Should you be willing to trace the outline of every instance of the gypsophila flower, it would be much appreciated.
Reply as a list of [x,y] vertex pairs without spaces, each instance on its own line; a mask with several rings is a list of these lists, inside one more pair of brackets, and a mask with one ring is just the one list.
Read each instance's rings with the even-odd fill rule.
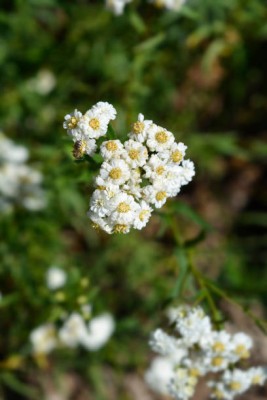
[[[132,126],[132,130],[128,135],[129,139],[123,143],[117,139],[103,141],[100,146],[100,153],[103,159],[99,172],[95,179],[95,190],[92,195],[90,202],[89,210],[87,214],[93,223],[93,228],[103,230],[107,233],[127,233],[132,229],[142,229],[148,222],[154,207],[161,208],[166,202],[168,198],[176,196],[180,191],[181,187],[189,182],[195,174],[194,165],[191,161],[184,159],[187,146],[180,142],[176,144],[174,134],[150,121],[145,119],[143,114],[139,114],[138,119]],[[95,140],[107,133],[109,121],[116,117],[116,111],[111,104],[104,102],[99,102],[83,115],[76,110],[74,114],[70,114],[65,117],[64,127],[72,137],[74,141],[73,154],[75,158],[81,158],[86,154],[90,156],[95,153],[97,145]]]
[[211,380],[207,383],[211,390],[211,398],[217,399],[232,400],[235,396],[243,393],[254,384],[263,385],[267,377],[266,371],[260,367],[253,367],[247,370],[242,370],[237,367],[239,362],[248,357],[252,344],[252,339],[242,332],[232,335],[224,330],[213,330],[210,319],[200,307],[191,308],[187,306],[169,309],[168,316],[172,325],[174,325],[176,336],[170,335],[159,329],[152,333],[149,343],[152,349],[161,356],[159,363],[165,366],[167,372],[161,380],[159,373],[153,363],[146,373],[145,378],[152,389],[164,394],[169,394],[176,400],[189,400],[194,395],[199,378],[209,373],[209,379],[212,373],[216,373],[216,380]]

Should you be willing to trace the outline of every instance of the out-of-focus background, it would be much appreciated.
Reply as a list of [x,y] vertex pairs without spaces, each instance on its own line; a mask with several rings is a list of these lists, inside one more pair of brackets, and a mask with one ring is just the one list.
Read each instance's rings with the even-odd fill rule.
[[[189,0],[179,12],[157,8],[145,1],[135,1],[127,6],[123,15],[117,17],[107,10],[101,1],[77,0],[0,0],[0,127],[8,142],[1,135],[0,208],[1,239],[0,290],[0,399],[146,400],[159,399],[145,385],[143,375],[152,356],[147,343],[150,332],[165,323],[164,313],[179,274],[179,265],[173,254],[174,242],[162,210],[155,214],[148,226],[140,232],[134,231],[126,235],[108,235],[94,231],[86,215],[92,186],[92,174],[86,163],[75,163],[71,154],[72,144],[62,127],[64,115],[76,108],[84,112],[98,101],[108,101],[116,107],[118,115],[112,126],[120,138],[124,140],[139,112],[175,134],[177,140],[188,145],[187,156],[196,164],[196,176],[177,198],[171,201],[177,211],[176,222],[183,240],[200,239],[193,250],[196,265],[244,307],[249,306],[258,317],[265,319],[267,302],[267,229],[267,125],[267,6],[265,0]],[[93,317],[108,311],[114,317],[116,328],[109,341],[99,351],[89,351],[83,348],[59,349],[42,358],[33,355],[30,334],[38,326],[58,319],[65,312],[78,311],[85,304],[91,304]],[[253,360],[260,364],[267,364],[266,344],[264,336],[239,307],[216,298],[233,329],[246,331],[254,337],[256,344]],[[57,291],[47,287],[47,270],[55,265],[67,275],[67,284]],[[266,391],[259,389],[242,396],[247,400],[266,399]],[[205,400],[207,395],[200,390],[195,399]],[[171,305],[178,304],[178,299],[172,298]]]

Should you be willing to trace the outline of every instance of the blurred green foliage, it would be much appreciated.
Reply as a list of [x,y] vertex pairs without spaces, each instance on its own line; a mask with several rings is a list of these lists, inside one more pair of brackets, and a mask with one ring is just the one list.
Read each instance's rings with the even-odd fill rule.
[[[81,0],[25,0],[2,1],[0,8],[0,78],[1,94],[0,111],[1,127],[6,135],[30,149],[31,164],[43,173],[48,200],[48,208],[36,213],[30,213],[18,208],[13,214],[1,217],[2,240],[0,244],[1,317],[0,360],[7,360],[13,353],[27,358],[16,372],[4,372],[1,376],[3,387],[2,397],[12,399],[12,390],[27,398],[40,398],[41,389],[37,378],[33,381],[39,392],[29,392],[29,382],[36,366],[30,355],[29,332],[38,325],[54,317],[61,308],[76,309],[80,289],[79,282],[85,275],[91,282],[85,294],[96,310],[110,310],[116,318],[117,328],[113,338],[104,349],[96,354],[84,352],[77,358],[72,351],[56,355],[49,371],[76,370],[90,384],[96,399],[108,399],[109,395],[102,385],[103,363],[115,371],[114,382],[119,386],[123,371],[144,371],[148,358],[147,339],[150,331],[159,326],[167,301],[174,301],[180,289],[175,282],[183,273],[182,255],[173,252],[176,246],[170,230],[168,212],[178,228],[183,241],[193,248],[195,260],[205,272],[238,298],[255,299],[267,304],[265,283],[267,274],[266,254],[267,222],[266,142],[267,84],[265,79],[267,67],[267,9],[265,0],[189,0],[179,13],[154,8],[145,1],[136,1],[127,7],[124,16],[115,17],[106,11],[102,2]],[[93,231],[86,216],[93,174],[86,164],[73,162],[70,142],[62,128],[63,115],[77,108],[84,112],[99,100],[111,102],[118,109],[118,116],[112,127],[123,139],[139,112],[175,133],[176,138],[188,145],[188,156],[196,163],[197,173],[195,180],[183,193],[178,202],[173,202],[153,220],[143,232],[109,237],[104,234]],[[50,265],[59,265],[67,272],[70,284],[65,288],[66,301],[62,306],[45,286],[45,272]],[[53,75],[54,83],[49,90],[38,86],[42,73]],[[120,387],[121,400],[130,398]]]

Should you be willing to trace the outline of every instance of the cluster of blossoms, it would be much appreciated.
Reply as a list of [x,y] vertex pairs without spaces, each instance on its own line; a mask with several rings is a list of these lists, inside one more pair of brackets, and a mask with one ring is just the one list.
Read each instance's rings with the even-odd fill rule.
[[[109,233],[128,233],[132,228],[141,230],[149,220],[154,207],[159,208],[164,205],[168,197],[175,197],[179,192],[182,186],[190,182],[195,173],[193,161],[183,159],[187,148],[183,143],[177,143],[173,134],[167,130],[155,124],[150,120],[145,120],[143,115],[139,113],[138,120],[132,125],[132,129],[128,136],[128,140],[123,143],[119,140],[108,140],[101,143],[100,150],[103,160],[99,173],[95,180],[96,188],[91,198],[88,215],[96,228],[100,228]],[[113,106],[107,103],[99,102],[83,115],[77,110],[65,116],[64,127],[72,137],[74,141],[74,156],[79,157],[83,154],[93,155],[96,150],[96,144],[95,139],[106,134],[109,121],[115,118],[116,112]]]
[[155,358],[145,376],[147,383],[156,391],[162,394],[168,394],[177,400],[188,400],[194,395],[199,379],[207,374],[216,373],[216,379],[207,382],[211,390],[211,398],[217,399],[232,400],[235,396],[243,393],[252,385],[257,384],[262,385],[267,377],[266,371],[260,367],[253,367],[247,370],[240,369],[238,363],[248,359],[253,343],[251,337],[242,332],[231,334],[224,330],[217,331],[212,329],[210,318],[206,315],[200,307],[192,308],[182,306],[176,309],[171,309],[169,313],[170,322],[174,325],[177,336],[171,336],[159,328],[151,335],[150,346],[155,352],[160,353],[159,357]]
[[[37,327],[31,332],[30,337],[34,355],[47,354],[57,348],[74,348],[81,346],[90,351],[95,351],[101,348],[107,342],[114,331],[115,327],[114,319],[110,313],[103,313],[91,319],[92,309],[91,304],[82,304],[80,312],[73,312],[69,314],[63,313],[61,319],[57,324],[51,323],[46,323]],[[63,287],[67,280],[66,273],[60,268],[54,266],[49,269],[46,276],[46,283],[48,288],[53,291]]]
[[4,134],[0,133],[0,211],[6,213],[11,212],[15,205],[19,205],[31,211],[36,211],[44,208],[46,204],[44,192],[40,186],[42,179],[41,173],[26,165],[29,155],[28,150],[23,146],[17,145],[11,140],[7,138]]
[[[175,11],[179,11],[180,9],[186,1],[187,0],[150,0],[147,2],[151,3],[157,7]],[[106,0],[106,5],[107,9],[114,13],[114,14],[118,16],[123,14],[124,10],[124,9],[127,4],[132,2],[132,0]]]

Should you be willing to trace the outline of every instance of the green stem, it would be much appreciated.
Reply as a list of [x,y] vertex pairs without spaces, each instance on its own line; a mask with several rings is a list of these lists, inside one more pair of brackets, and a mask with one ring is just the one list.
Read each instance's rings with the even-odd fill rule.
[[190,271],[196,283],[196,284],[201,290],[203,294],[203,298],[205,298],[208,305],[211,311],[213,318],[214,323],[218,325],[219,315],[216,305],[210,292],[205,282],[205,280],[201,273],[195,266],[192,259],[192,254],[184,249],[183,243],[181,239],[180,233],[178,229],[177,224],[175,219],[173,219],[171,224],[174,237],[177,244],[179,248],[183,249],[186,257],[187,270],[183,277],[181,282],[180,289],[181,295],[188,276],[188,274]]
[[214,323],[218,325],[219,315],[216,305],[210,292],[205,282],[205,280],[203,276],[200,271],[196,268],[192,260],[192,254],[188,255],[188,262],[189,268],[197,284],[202,291],[203,292],[203,296],[206,300],[209,307],[212,313]]
[[267,334],[267,326],[266,322],[257,317],[251,310],[242,305],[232,298],[228,296],[228,294],[224,291],[208,280],[205,280],[207,286],[222,298],[229,302],[230,303],[235,305],[242,309],[245,314],[248,315],[261,330],[264,334]]

